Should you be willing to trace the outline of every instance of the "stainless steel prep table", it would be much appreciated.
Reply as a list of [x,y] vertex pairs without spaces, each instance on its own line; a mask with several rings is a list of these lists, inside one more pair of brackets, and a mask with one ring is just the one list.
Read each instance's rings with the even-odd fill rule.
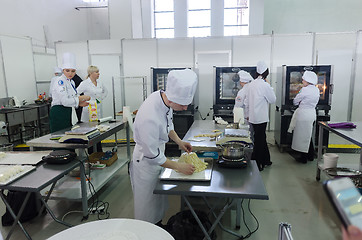
[[[32,149],[35,147],[41,148],[66,149],[75,149],[77,153],[79,159],[83,161],[87,158],[85,152],[87,148],[94,146],[99,142],[125,128],[126,129],[127,147],[127,157],[129,162],[131,156],[130,149],[130,136],[128,123],[118,120],[114,122],[107,123],[110,127],[110,129],[106,131],[101,133],[100,135],[89,140],[90,141],[86,144],[60,143],[58,140],[50,140],[51,136],[64,135],[66,131],[68,131],[71,129],[64,129],[60,131],[45,135],[41,137],[31,140],[26,143]],[[80,177],[81,179],[80,184],[81,196],[80,196],[82,203],[83,217],[86,217],[88,214],[88,202],[87,189],[85,176],[85,172],[83,167],[81,167],[81,172]],[[98,185],[98,189],[104,185],[112,175],[116,172],[114,171],[108,171],[110,177],[108,178],[102,178],[100,183]],[[99,123],[93,122],[88,123],[84,123],[78,124],[82,127],[94,127]],[[125,164],[120,165],[118,160],[114,165],[118,167],[118,169]],[[112,169],[112,166],[108,167]]]
[[[52,217],[56,222],[61,223],[67,226],[73,226],[58,219],[57,219],[47,204],[47,202],[57,181],[72,170],[78,166],[82,167],[81,160],[77,159],[65,164],[58,165],[52,164],[43,164],[39,166],[33,171],[22,177],[21,177],[6,185],[0,185],[0,196],[10,213],[14,219],[14,222],[6,238],[4,239],[9,239],[13,231],[17,224],[18,224],[28,239],[31,239],[30,235],[27,232],[19,220],[22,213],[27,203],[32,192],[38,193],[47,186],[52,185],[45,199],[41,197],[41,201],[43,202],[44,206]],[[26,198],[22,204],[17,216],[15,214],[6,199],[4,192],[6,190],[11,190],[16,191],[27,192]],[[41,213],[43,209],[39,212]]]
[[211,120],[195,120],[191,127],[186,134],[183,139],[184,141],[188,142],[192,145],[193,151],[217,151],[219,150],[216,145],[216,141],[210,141],[210,138],[207,139],[203,138],[197,138],[200,139],[205,139],[205,141],[190,141],[187,139],[193,139],[195,135],[205,134],[209,134],[216,133],[211,131],[216,130],[224,131],[227,125],[216,124]]
[[[323,136],[323,131],[328,131],[334,133],[343,138],[359,146],[360,147],[362,147],[362,122],[354,122],[354,124],[358,126],[355,128],[332,128],[327,124],[329,123],[325,122],[320,121],[319,123],[318,121],[319,129],[318,154],[317,161],[317,165],[316,178],[319,182],[321,170],[323,167],[321,163],[322,156]],[[360,157],[360,163],[358,167],[362,172],[362,152],[361,150]]]
[[[154,194],[176,195],[180,195],[190,209],[193,215],[203,231],[207,239],[211,239],[210,235],[218,223],[219,225],[226,231],[236,236],[241,237],[240,235],[231,231],[223,228],[220,222],[221,219],[227,209],[231,207],[236,200],[241,199],[255,199],[268,200],[269,198],[257,166],[255,161],[251,161],[246,168],[220,168],[218,164],[214,164],[214,167],[211,180],[210,182],[196,182],[174,181],[161,181],[159,180],[154,190]],[[201,223],[188,199],[191,196],[196,196],[203,197],[207,204],[208,204],[206,197],[225,198],[229,198],[233,201],[226,203],[218,215],[214,213],[215,219],[208,233]]]

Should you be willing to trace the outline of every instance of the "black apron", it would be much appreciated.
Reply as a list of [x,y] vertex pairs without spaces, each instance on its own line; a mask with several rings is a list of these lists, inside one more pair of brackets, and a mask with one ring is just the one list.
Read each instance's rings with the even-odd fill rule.
[[61,105],[56,105],[51,107],[50,112],[50,132],[52,133],[66,128],[70,128],[72,125],[72,108],[70,107],[65,107]]

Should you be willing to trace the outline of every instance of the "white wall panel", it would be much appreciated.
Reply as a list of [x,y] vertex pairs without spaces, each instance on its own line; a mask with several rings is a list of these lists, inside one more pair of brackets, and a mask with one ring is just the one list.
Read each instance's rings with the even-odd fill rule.
[[351,74],[352,58],[355,45],[356,36],[355,33],[331,33],[327,34],[316,34],[316,48],[318,60],[318,65],[334,65],[333,74],[334,91],[332,96],[331,113],[330,111],[331,121],[347,121],[347,116],[349,95],[349,91]]
[[233,40],[233,51],[232,57],[233,55],[232,64],[234,66],[256,66],[257,62],[262,59],[269,62],[271,51],[271,35],[252,35],[248,36],[234,37]]
[[121,40],[119,39],[113,39],[109,40],[90,40],[89,43],[89,53],[92,54],[121,54]]
[[226,50],[231,51],[232,46],[231,41],[232,43],[232,38],[230,37],[216,37],[212,38],[195,38],[195,52],[206,51],[222,51]]
[[[122,40],[123,64],[123,76],[130,77],[143,76],[147,76],[147,90],[149,95],[151,91],[151,78],[150,80],[151,67],[157,67],[157,45],[155,39],[139,39],[135,40]],[[139,107],[143,101],[142,89],[142,83],[141,79],[129,79],[125,81],[126,95],[126,105],[129,105],[132,111],[139,108]]]
[[49,91],[50,83],[51,78],[55,76],[54,73],[54,67],[57,66],[56,62],[56,58],[55,54],[44,54],[34,53],[34,59],[35,73],[37,93],[41,93],[45,92],[47,96],[49,95]]
[[158,47],[158,66],[167,68],[170,67],[193,67],[193,40],[189,38],[190,39],[184,38],[186,39],[160,39],[157,41]]
[[16,96],[20,101],[25,100],[29,103],[33,103],[33,102],[37,97],[36,85],[35,80],[35,73],[33,55],[31,41],[29,38],[20,38],[5,36],[0,36],[1,43],[5,70],[5,76],[8,93],[8,97],[12,97]]
[[[101,113],[102,117],[106,117],[111,116],[113,117],[113,100],[112,81],[112,77],[116,76],[120,76],[120,56],[112,55],[91,55],[91,64],[97,66],[100,72],[100,76],[99,78],[104,84],[108,91],[108,95],[102,102],[102,108]],[[115,94],[116,112],[122,111],[121,100],[120,89],[119,85],[119,81],[114,83],[116,84],[115,89]]]
[[57,63],[61,68],[62,66],[62,59],[63,53],[68,52],[75,54],[76,58],[76,60],[77,74],[84,80],[87,74],[87,69],[90,64],[90,59],[88,51],[88,46],[87,42],[58,42],[55,44],[56,52]]
[[360,32],[359,31],[358,42],[357,54],[356,65],[356,71],[354,89],[353,97],[352,114],[352,121],[362,121],[362,115],[361,106],[360,108],[362,101],[362,53],[362,33]]
[[5,81],[5,74],[4,70],[2,48],[2,43],[0,38],[0,98],[3,98],[8,97],[7,94],[7,89]]

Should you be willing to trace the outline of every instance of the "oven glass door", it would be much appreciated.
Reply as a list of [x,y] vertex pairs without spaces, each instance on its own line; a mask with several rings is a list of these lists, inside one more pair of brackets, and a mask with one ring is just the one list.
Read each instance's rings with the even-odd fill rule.
[[216,91],[215,96],[216,104],[235,104],[235,98],[238,92],[241,88],[239,81],[239,77],[237,73],[241,70],[247,71],[254,77],[256,73],[256,67],[216,67],[215,76],[216,87]]
[[316,72],[318,79],[317,87],[319,88],[320,92],[320,99],[317,105],[328,105],[329,97],[329,89],[331,82],[330,83],[331,71],[331,65],[326,65],[322,66],[288,66],[286,71],[285,96],[285,105],[293,105],[293,100],[303,86],[302,81],[302,76],[304,71],[308,70]]

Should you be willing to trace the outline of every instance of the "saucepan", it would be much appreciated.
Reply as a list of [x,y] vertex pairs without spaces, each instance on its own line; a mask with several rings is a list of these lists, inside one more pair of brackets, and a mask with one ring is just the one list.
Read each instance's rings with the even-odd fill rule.
[[250,146],[249,145],[247,142],[241,141],[229,141],[219,145],[222,151],[222,155],[224,158],[231,159],[240,159],[244,157],[244,149]]

